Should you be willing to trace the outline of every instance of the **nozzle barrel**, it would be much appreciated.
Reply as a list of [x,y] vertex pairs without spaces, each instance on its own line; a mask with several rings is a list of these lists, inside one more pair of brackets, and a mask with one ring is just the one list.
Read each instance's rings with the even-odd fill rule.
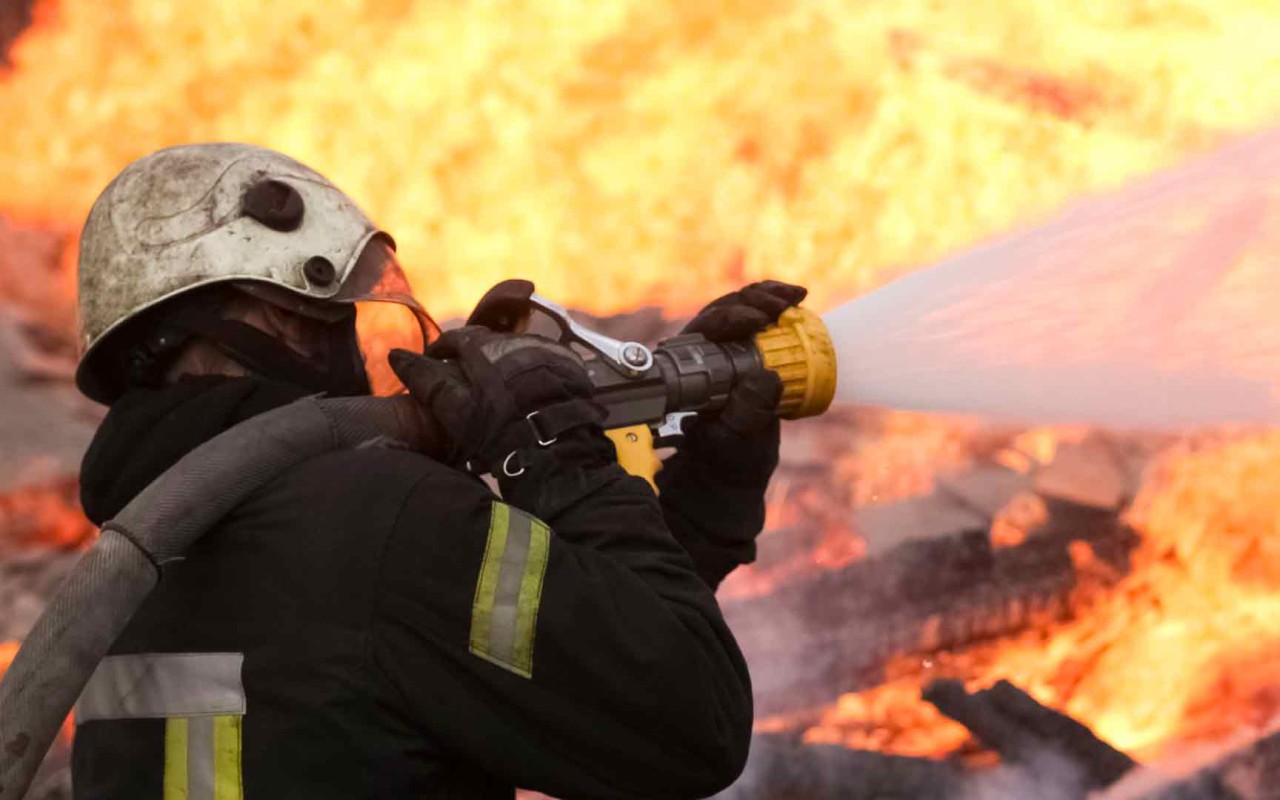
[[643,423],[658,424],[668,413],[716,411],[724,406],[733,387],[746,375],[765,369],[774,371],[782,379],[783,395],[777,411],[780,417],[792,419],[822,414],[833,400],[836,383],[836,361],[830,336],[820,317],[805,308],[789,308],[775,324],[748,340],[721,343],[709,342],[701,334],[685,334],[665,340],[654,350],[654,365],[640,377],[598,367],[590,370],[597,389],[596,399],[608,409],[607,428],[619,428]]

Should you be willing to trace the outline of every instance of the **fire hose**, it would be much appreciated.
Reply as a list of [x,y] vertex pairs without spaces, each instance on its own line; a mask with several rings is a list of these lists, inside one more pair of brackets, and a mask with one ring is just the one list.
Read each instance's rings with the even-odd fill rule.
[[[413,399],[404,396],[392,398],[303,399],[247,420],[192,450],[144,489],[112,520],[104,524],[98,540],[86,551],[28,635],[0,684],[0,800],[20,800],[91,675],[160,579],[165,564],[176,559],[257,489],[299,464],[330,451],[351,448],[380,437],[401,441],[428,455],[438,450],[439,439]],[[825,412],[836,390],[835,360],[829,335],[816,314],[795,308],[752,341],[713,343],[696,334],[668,339],[653,350],[637,342],[620,342],[577,325],[561,307],[535,295],[533,304],[556,322],[561,339],[591,351],[588,367],[623,468],[652,482],[658,464],[653,452],[655,440],[677,432],[682,418],[722,407],[737,379],[753,370],[771,369],[783,380],[783,394],[777,413],[787,419]]]

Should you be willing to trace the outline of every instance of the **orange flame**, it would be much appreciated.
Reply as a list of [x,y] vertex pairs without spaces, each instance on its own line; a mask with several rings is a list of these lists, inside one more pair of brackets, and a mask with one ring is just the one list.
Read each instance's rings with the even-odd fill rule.
[[14,71],[0,80],[0,211],[19,218],[77,228],[94,197],[126,163],[158,147],[198,140],[244,140],[279,148],[328,173],[398,237],[420,295],[441,318],[463,313],[490,283],[516,274],[533,278],[543,292],[569,305],[604,312],[655,302],[681,312],[744,281],[769,275],[812,285],[817,306],[859,293],[910,265],[926,262],[1077,196],[1167,164],[1225,132],[1257,127],[1280,110],[1280,66],[1273,58],[1280,8],[1250,0],[1184,0],[1174,3],[1053,4],[781,3],[764,0],[604,0],[592,3],[364,2],[305,4],[229,0],[193,9],[164,0],[41,0],[34,25],[13,47]]
[[6,641],[0,643],[0,674],[7,670],[17,653],[20,646],[20,642]]
[[[1143,538],[1133,570],[1115,590],[1089,596],[1071,623],[1037,628],[1012,639],[920,661],[903,660],[889,668],[890,682],[867,692],[844,696],[806,736],[811,740],[880,748],[912,755],[938,755],[965,743],[967,733],[919,701],[920,687],[931,677],[958,676],[977,686],[1009,678],[1049,705],[1072,714],[1116,746],[1136,755],[1151,756],[1188,742],[1217,739],[1244,729],[1263,730],[1280,712],[1275,676],[1280,659],[1280,522],[1276,504],[1275,475],[1280,473],[1280,433],[1205,436],[1177,445],[1160,459],[1130,513]],[[1087,551],[1071,553],[1087,585],[1090,570],[1104,568]]]
[[40,546],[70,549],[83,545],[91,539],[97,529],[84,516],[80,509],[77,496],[78,485],[74,480],[59,484],[0,495],[0,531],[5,545],[22,548]]
[[[681,312],[746,280],[770,276],[812,285],[815,306],[828,305],[1090,191],[1163,166],[1229,132],[1258,127],[1280,111],[1279,6],[1249,0],[1083,3],[793,3],[760,0],[438,3],[408,0],[305,4],[229,0],[192,7],[163,0],[42,0],[35,24],[12,50],[13,70],[0,78],[0,212],[19,220],[75,230],[98,192],[126,163],[159,147],[199,140],[242,140],[279,148],[332,176],[396,236],[417,290],[439,318],[462,314],[489,284],[519,274],[566,304],[603,313],[653,302]],[[1261,680],[1240,665],[1280,638],[1273,476],[1280,465],[1280,438],[1258,436],[1191,446],[1171,455],[1134,516],[1147,535],[1137,568],[1118,591],[1094,603],[1080,621],[932,665],[979,681],[1006,676],[1084,720],[1119,746],[1142,751],[1203,729],[1199,712],[1215,692],[1260,702]],[[822,729],[843,740],[847,720],[908,716],[898,730],[943,730],[888,694],[919,685],[918,663],[912,676],[840,705]],[[904,490],[885,475],[886,495]]]

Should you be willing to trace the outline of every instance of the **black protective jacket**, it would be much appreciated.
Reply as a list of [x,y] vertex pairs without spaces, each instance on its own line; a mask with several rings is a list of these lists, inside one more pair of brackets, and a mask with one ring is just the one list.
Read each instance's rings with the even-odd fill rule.
[[[94,677],[77,732],[73,772],[76,798],[383,798],[509,798],[517,785],[565,798],[701,797],[733,781],[745,761],[751,726],[751,694],[746,666],[708,587],[751,553],[751,532],[698,524],[715,518],[694,495],[671,490],[666,511],[646,484],[605,460],[580,466],[602,480],[600,488],[552,519],[540,520],[496,498],[482,481],[411,451],[376,445],[315,457],[259,491],[173,565],[113,650],[114,676]],[[157,391],[136,391],[117,402],[86,457],[82,479],[85,510],[97,523],[110,517],[152,478],[193,447],[238,421],[293,399],[293,391],[247,379],[198,379]],[[207,674],[180,669],[165,695],[163,670],[203,662],[211,653],[238,664],[238,688],[176,690]],[[732,523],[758,526],[755,510]],[[702,554],[697,568],[686,549]]]

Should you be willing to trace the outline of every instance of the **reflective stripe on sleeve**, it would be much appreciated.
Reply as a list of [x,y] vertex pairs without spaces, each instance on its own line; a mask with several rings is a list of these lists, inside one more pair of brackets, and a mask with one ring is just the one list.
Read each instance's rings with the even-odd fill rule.
[[98,720],[165,718],[163,800],[243,800],[242,751],[242,723],[247,704],[241,678],[244,656],[239,653],[201,653],[111,655],[100,663],[83,691],[74,711],[77,725]]
[[185,717],[166,720],[165,734],[164,776],[163,780],[164,800],[188,800],[188,775],[187,771],[188,755],[188,721]]
[[213,717],[214,731],[213,741],[214,779],[213,800],[243,800],[242,754],[243,718],[239,716],[225,715]]
[[101,662],[86,685],[75,708],[75,717],[78,724],[95,720],[179,717],[246,713],[246,702],[241,677],[243,655],[239,653],[178,653],[110,656]]
[[242,751],[242,717],[237,714],[183,718],[171,718],[166,721],[164,773],[164,800],[243,800]]
[[537,616],[549,553],[550,529],[539,520],[507,504],[495,502],[492,507],[489,531],[474,598],[470,635],[470,653],[526,678],[532,677],[533,655]]

